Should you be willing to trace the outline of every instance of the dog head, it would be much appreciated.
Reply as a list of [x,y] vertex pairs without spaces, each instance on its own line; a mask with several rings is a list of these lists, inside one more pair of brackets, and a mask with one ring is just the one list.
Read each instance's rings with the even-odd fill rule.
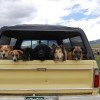
[[79,46],[75,46],[72,51],[72,59],[75,60],[82,60],[83,58],[82,48]]
[[37,46],[36,47],[34,50],[35,55],[36,59],[41,60],[45,60],[49,59],[51,50],[50,47],[46,46],[48,45],[42,44],[40,44]]
[[31,60],[34,58],[33,54],[33,50],[30,48],[25,48],[24,50],[23,48],[23,53],[22,58],[24,61]]
[[54,52],[54,60],[59,61],[63,61],[65,57],[63,56],[65,56],[63,48],[60,46],[56,46]]
[[12,60],[15,62],[19,60],[21,57],[23,53],[21,50],[15,50],[11,51]]
[[2,59],[8,58],[8,57],[10,53],[11,50],[12,52],[13,48],[14,47],[7,45],[1,45],[0,48],[0,52],[1,58],[4,58]]

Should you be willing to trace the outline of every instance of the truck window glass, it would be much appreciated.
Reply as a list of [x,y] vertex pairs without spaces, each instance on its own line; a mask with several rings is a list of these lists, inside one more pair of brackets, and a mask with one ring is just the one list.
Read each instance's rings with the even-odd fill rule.
[[27,48],[31,48],[34,49],[37,45],[42,44],[48,45],[50,48],[53,44],[57,45],[57,44],[56,40],[24,40],[23,42],[22,40],[21,49]]
[[15,38],[11,38],[10,44],[11,46],[15,46],[15,44],[17,40]]
[[68,50],[72,49],[71,48],[71,44],[69,38],[68,39],[64,39],[63,42],[64,47]]
[[77,37],[70,38],[72,46],[76,46],[77,45],[82,47],[83,49],[84,47],[83,42],[80,36],[75,36]]
[[31,40],[24,40],[23,42],[22,40],[21,49],[30,48],[31,48]]
[[11,38],[4,35],[2,35],[0,39],[0,45],[9,45],[10,39]]

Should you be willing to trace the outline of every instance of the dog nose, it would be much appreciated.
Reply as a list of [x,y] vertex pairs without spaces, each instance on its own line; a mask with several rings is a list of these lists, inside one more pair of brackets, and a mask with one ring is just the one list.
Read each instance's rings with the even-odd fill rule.
[[59,60],[60,59],[57,55],[56,59]]
[[80,57],[80,56],[77,57],[79,61]]
[[12,61],[16,62],[18,60],[15,59]]
[[39,56],[40,57],[44,57],[44,52],[41,50],[40,49]]
[[5,57],[5,54],[3,54],[3,57]]

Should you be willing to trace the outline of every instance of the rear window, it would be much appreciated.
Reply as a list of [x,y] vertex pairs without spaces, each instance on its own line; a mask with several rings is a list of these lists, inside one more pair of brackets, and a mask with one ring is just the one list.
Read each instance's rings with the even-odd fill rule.
[[78,46],[82,47],[82,48],[84,52],[83,52],[86,57],[84,58],[91,58],[91,60],[94,56],[92,55],[92,51],[90,47],[89,48],[89,44],[87,40],[88,39],[83,38],[84,33],[83,36],[81,33],[74,31],[22,31],[18,30],[20,31],[6,31],[2,33],[1,34],[0,41],[0,45],[9,45],[14,46],[14,49],[19,49],[24,50],[22,49],[29,48],[34,49],[34,48],[38,46],[36,45],[43,44],[44,44],[51,48],[51,49],[57,45],[61,44],[63,41],[63,44],[66,49],[66,50],[70,51],[72,50],[74,46]]
[[1,35],[0,40],[0,45],[9,45],[10,40],[11,38],[4,35]]
[[85,50],[86,50],[83,42],[81,37],[79,36],[74,36],[76,37],[68,38],[63,40],[64,47],[68,50],[72,49],[74,46],[79,46],[83,48]]
[[80,36],[75,36],[77,37],[70,38],[70,40],[72,44],[72,46],[78,45],[82,47],[84,47],[83,42]]
[[50,48],[53,44],[57,45],[57,44],[56,40],[23,40],[21,45],[21,49],[30,48],[34,49],[37,45],[42,44],[48,45]]
[[0,45],[6,45],[15,46],[15,45],[17,41],[17,39],[3,35],[1,35],[0,41]]
[[15,46],[15,45],[17,41],[17,39],[13,38],[11,38],[9,45],[14,46]]

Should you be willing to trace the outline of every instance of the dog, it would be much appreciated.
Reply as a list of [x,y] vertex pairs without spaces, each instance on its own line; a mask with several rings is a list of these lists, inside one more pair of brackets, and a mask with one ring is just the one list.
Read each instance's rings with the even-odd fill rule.
[[83,59],[83,55],[82,48],[79,46],[74,46],[70,52],[68,52],[67,56],[68,54],[68,60],[82,60]]
[[62,61],[67,60],[67,52],[65,48],[61,46],[57,45],[59,46],[56,46],[53,54],[54,56],[54,60],[57,61]]
[[50,60],[51,58],[50,54],[51,52],[51,48],[45,44],[40,44],[36,46],[33,50],[33,56],[35,60]]
[[8,45],[1,45],[0,48],[0,57],[3,59],[9,59],[10,52],[13,50],[13,47]]
[[22,50],[23,52],[22,59],[23,61],[32,60],[34,59],[34,55],[32,54],[34,54],[32,49],[30,48],[26,48]]
[[11,57],[14,62],[18,62],[17,61],[22,59],[23,51],[19,50],[14,50],[9,53],[11,53]]

